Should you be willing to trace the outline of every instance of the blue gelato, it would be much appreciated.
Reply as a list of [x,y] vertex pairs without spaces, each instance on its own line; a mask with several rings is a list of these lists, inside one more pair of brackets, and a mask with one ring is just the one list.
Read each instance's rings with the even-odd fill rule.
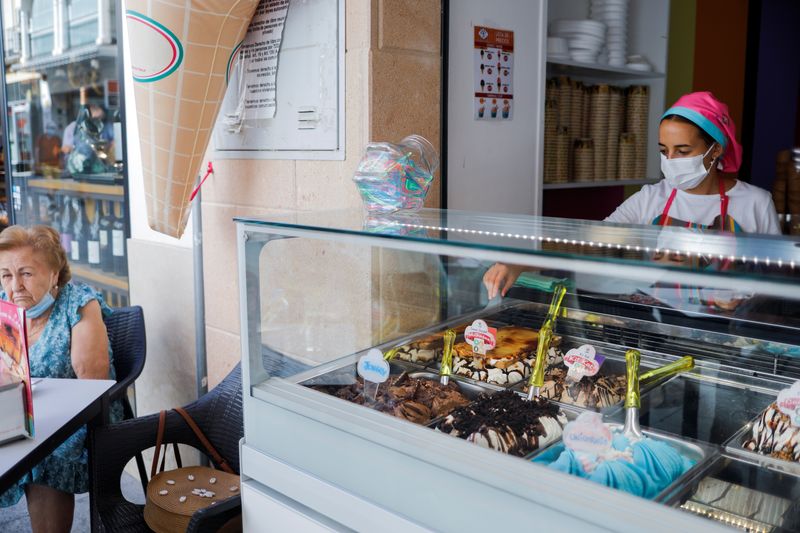
[[577,452],[566,448],[563,443],[557,444],[543,454],[535,458],[534,462],[545,464],[551,468],[642,497],[652,499],[693,466],[694,462],[682,456],[676,449],[665,442],[648,438],[632,443],[623,434],[615,433],[612,439],[612,445],[610,449],[602,453]]

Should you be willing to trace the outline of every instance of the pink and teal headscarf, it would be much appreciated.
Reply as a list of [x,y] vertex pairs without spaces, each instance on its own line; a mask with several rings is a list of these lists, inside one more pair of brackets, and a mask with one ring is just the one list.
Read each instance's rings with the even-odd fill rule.
[[715,98],[711,92],[705,91],[686,94],[680,98],[662,115],[662,119],[669,115],[678,115],[690,121],[713,138],[718,143],[723,147],[724,152],[720,162],[722,172],[736,172],[740,168],[742,159],[742,146],[736,141],[735,132],[735,125],[729,114],[728,106]]

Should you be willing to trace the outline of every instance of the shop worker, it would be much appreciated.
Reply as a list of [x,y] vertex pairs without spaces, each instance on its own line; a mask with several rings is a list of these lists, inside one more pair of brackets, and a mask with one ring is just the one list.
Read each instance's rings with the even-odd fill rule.
[[[0,297],[26,310],[30,371],[32,377],[87,379],[115,379],[111,351],[103,316],[111,313],[98,292],[86,285],[71,282],[70,267],[57,230],[46,226],[36,226],[30,229],[19,226],[12,226],[0,232]],[[0,495],[0,508],[14,505],[25,494],[33,532],[69,532],[72,526],[75,494],[89,491],[88,453],[86,442],[86,428],[82,427],[10,488]],[[115,401],[110,408],[111,421],[122,420],[122,405]]]
[[[707,229],[736,233],[780,234],[777,213],[769,192],[723,174],[737,172],[741,165],[742,149],[735,137],[735,126],[726,105],[718,100],[709,92],[695,92],[683,96],[662,115],[659,131],[660,164],[664,179],[653,185],[647,185],[620,205],[605,221],[609,222]],[[484,283],[491,299],[500,292],[504,296],[525,268],[497,263],[484,274]]]
[[605,221],[632,224],[649,224],[716,229],[721,231],[771,234],[780,234],[777,214],[770,194],[764,190],[723,174],[737,172],[741,165],[742,149],[735,137],[735,126],[724,103],[720,102],[709,92],[697,92],[684,95],[662,115],[659,131],[661,170],[665,178],[657,184],[645,186],[616,209]]

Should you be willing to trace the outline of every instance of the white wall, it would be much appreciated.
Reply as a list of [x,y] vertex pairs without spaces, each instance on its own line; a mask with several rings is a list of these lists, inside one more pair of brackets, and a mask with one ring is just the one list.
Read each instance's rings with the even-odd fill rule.
[[[546,0],[459,0],[450,3],[449,41],[448,100],[448,208],[509,213],[538,214],[540,187],[542,176],[543,95],[545,82]],[[513,82],[514,108],[512,121],[473,121],[473,25],[480,25],[514,31],[514,73]]]
[[147,217],[141,161],[133,82],[130,67],[130,52],[127,29],[124,16],[125,8],[123,2],[123,22],[122,26],[124,63],[125,67],[124,82],[126,100],[125,105],[128,177],[129,189],[129,203],[131,230],[131,238],[165,244],[170,244],[192,248],[192,226],[191,218],[181,239],[176,239],[152,230],[147,223]]

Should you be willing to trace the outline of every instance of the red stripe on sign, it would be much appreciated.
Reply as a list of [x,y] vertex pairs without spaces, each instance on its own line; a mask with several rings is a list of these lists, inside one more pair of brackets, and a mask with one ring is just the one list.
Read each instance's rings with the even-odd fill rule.
[[165,68],[158,72],[145,77],[150,78],[155,77],[161,74],[169,69],[175,62],[177,58],[177,49],[174,43],[170,37],[162,30],[156,26],[145,20],[137,17],[133,17],[137,20],[153,29],[163,36],[169,43],[172,49],[173,56],[171,60]]

